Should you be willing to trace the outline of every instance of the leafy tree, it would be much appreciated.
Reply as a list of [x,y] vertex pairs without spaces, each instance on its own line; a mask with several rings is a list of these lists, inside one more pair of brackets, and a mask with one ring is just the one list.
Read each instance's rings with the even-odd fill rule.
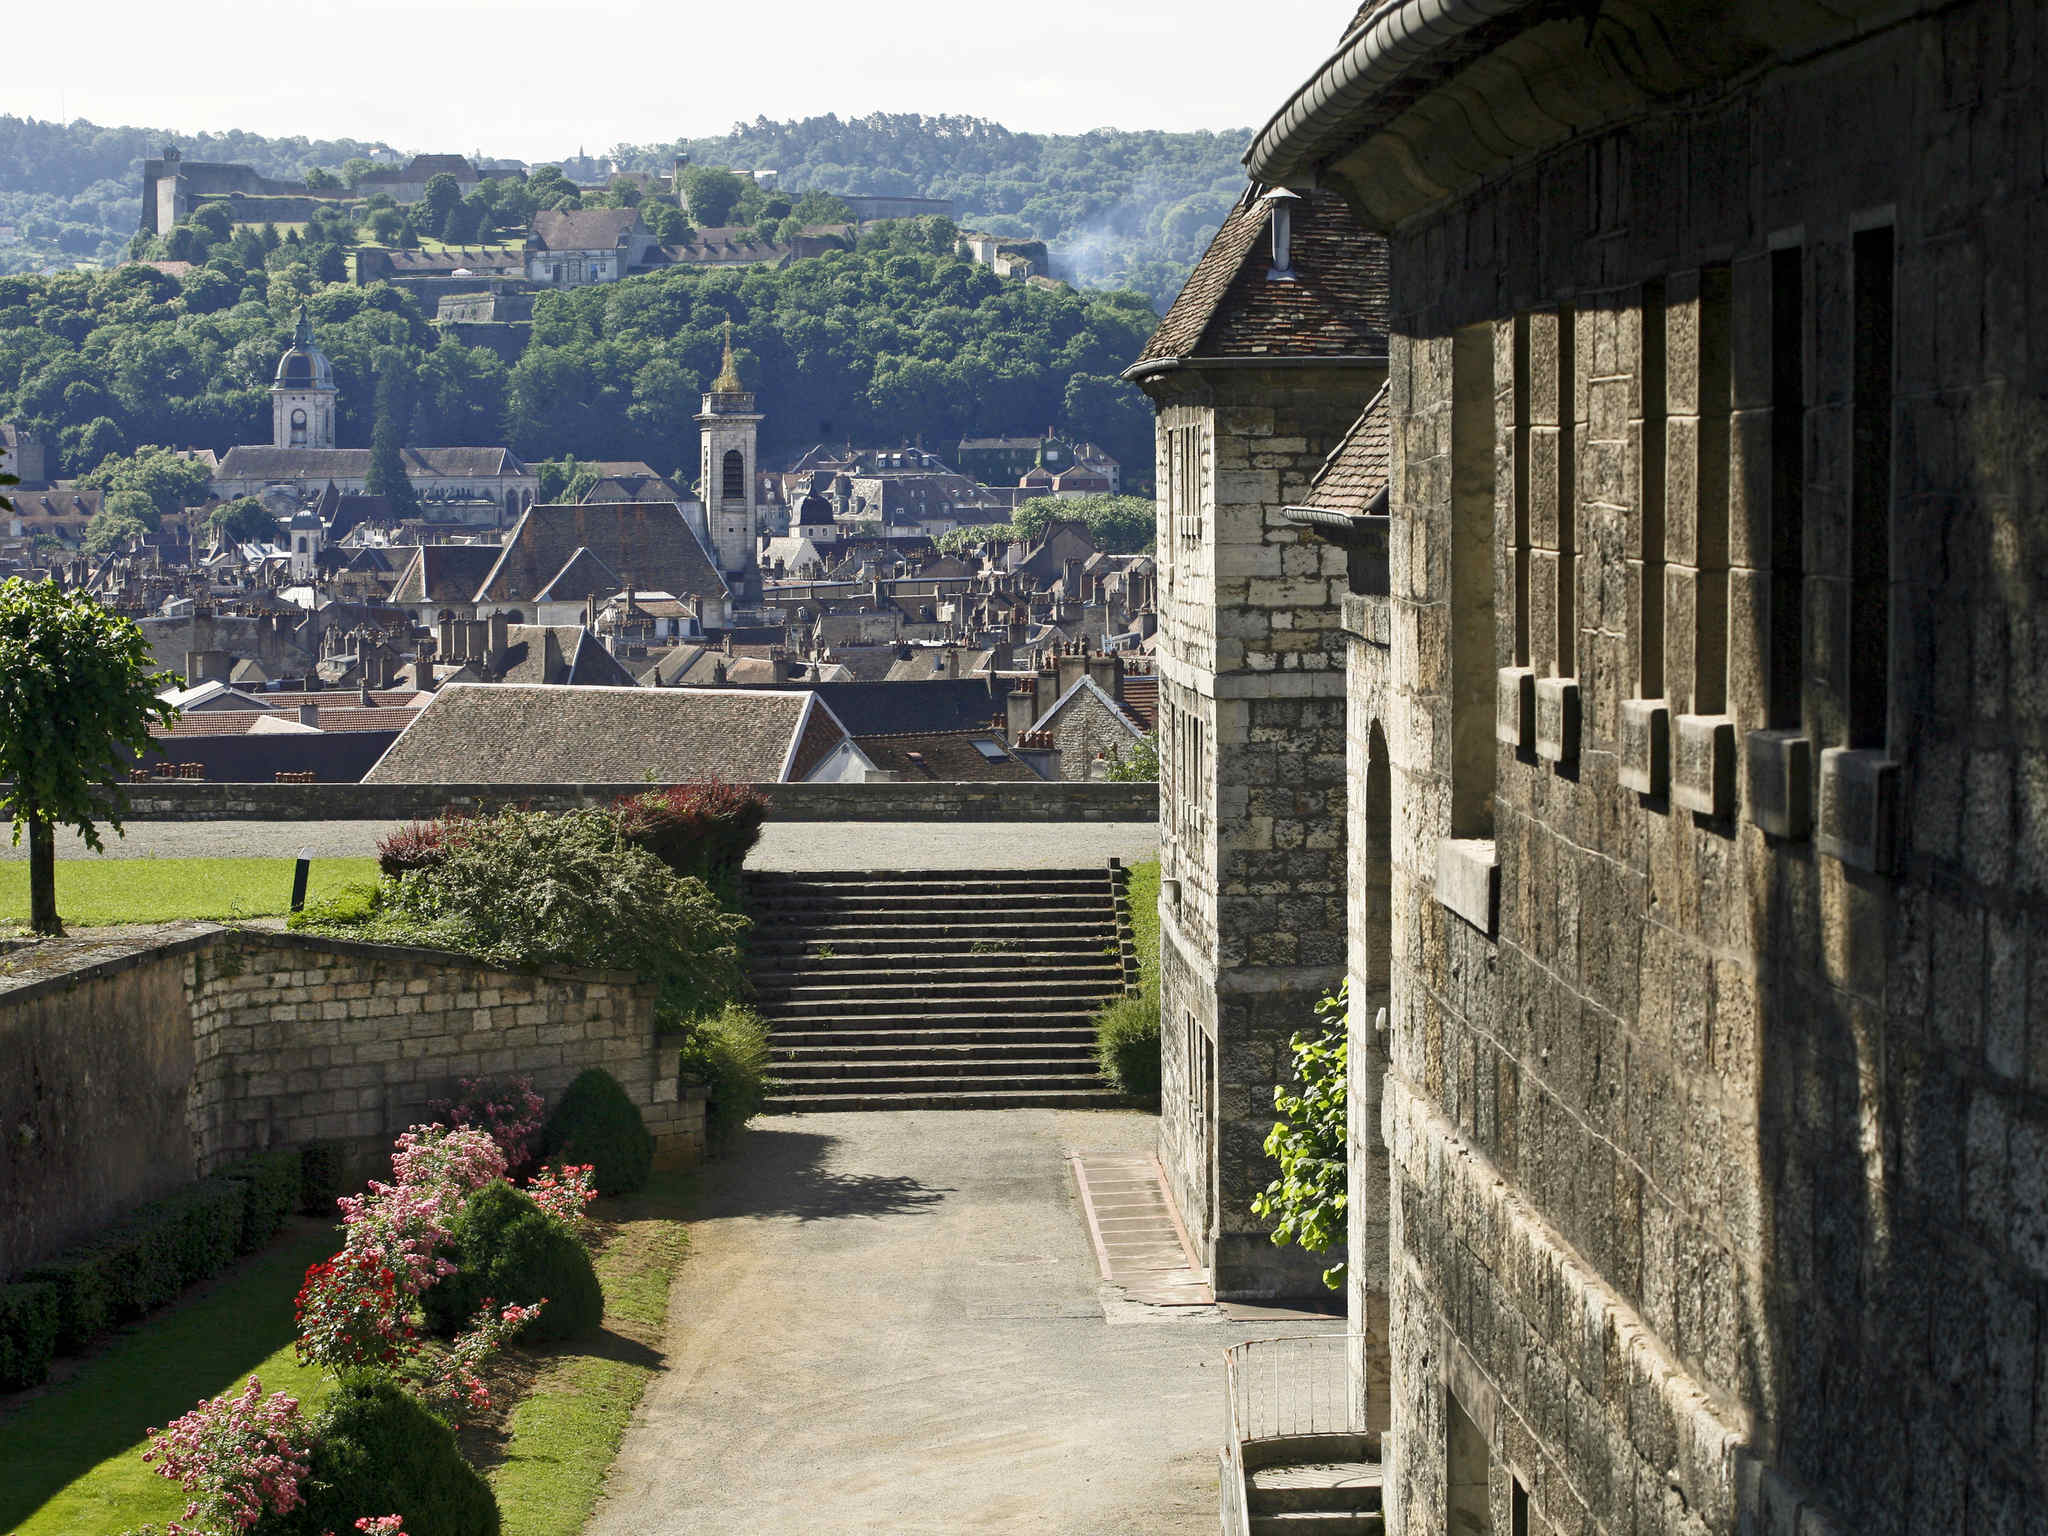
[[406,473],[402,453],[412,414],[412,383],[401,357],[387,353],[377,375],[374,424],[371,442],[371,458],[364,482],[367,494],[387,497],[397,518],[418,517],[421,503]]
[[1106,775],[1111,782],[1156,782],[1159,776],[1159,760],[1155,735],[1147,734],[1139,739],[1127,752],[1114,754]]
[[653,232],[657,241],[663,244],[681,244],[688,240],[693,232],[686,217],[677,206],[664,202],[643,202],[640,206],[641,216]]
[[368,227],[373,238],[379,243],[388,245],[396,240],[405,221],[403,216],[394,206],[374,210],[368,218]]
[[137,508],[149,506],[147,498],[133,492],[118,492],[109,496],[86,524],[81,545],[87,554],[97,556],[150,532],[152,527],[137,514]]
[[208,517],[208,526],[238,543],[262,543],[279,541],[282,536],[280,525],[256,497],[242,497],[215,507]]
[[79,477],[78,484],[87,489],[142,492],[151,508],[149,527],[154,530],[158,518],[204,500],[211,476],[203,463],[179,455],[171,449],[151,444],[138,448],[133,455],[116,454],[103,457],[90,472]]
[[316,166],[306,169],[303,180],[310,191],[331,191],[340,189],[344,183],[332,171]]
[[105,609],[87,593],[13,578],[0,584],[0,779],[8,784],[0,799],[10,814],[16,843],[26,831],[29,842],[31,928],[40,935],[62,934],[54,883],[54,827],[72,826],[95,853],[103,848],[96,824],[103,820],[120,834],[127,803],[122,783],[147,742],[149,725],[174,721],[177,711],[156,696],[171,677],[150,671],[150,648],[134,623]]
[[740,201],[743,188],[751,185],[733,172],[716,166],[690,165],[683,169],[682,182],[689,221],[699,227],[720,227],[726,224]]
[[[119,425],[110,417],[102,415],[87,423],[70,449],[69,457],[76,463],[86,465],[100,465],[111,457],[117,458],[125,452],[125,443]],[[93,489],[91,476],[82,477],[80,484]]]
[[[1282,1175],[1251,1200],[1253,1215],[1277,1222],[1270,1238],[1278,1246],[1293,1241],[1308,1252],[1322,1252],[1345,1243],[1348,1193],[1347,1144],[1347,981],[1315,1006],[1321,1025],[1316,1031],[1296,1033],[1291,1042],[1298,1093],[1276,1084],[1273,1103],[1280,1116],[1263,1144],[1266,1155],[1278,1161]],[[1322,1280],[1331,1290],[1341,1287],[1347,1265],[1341,1260],[1323,1271]]]
[[422,198],[423,218],[428,227],[437,230],[443,226],[451,210],[462,203],[461,187],[452,175],[444,172],[432,176],[425,186]]

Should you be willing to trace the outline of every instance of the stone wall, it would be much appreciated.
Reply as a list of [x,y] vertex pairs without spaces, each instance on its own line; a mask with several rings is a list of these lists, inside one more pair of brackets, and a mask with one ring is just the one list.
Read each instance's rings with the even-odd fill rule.
[[[1392,1054],[1382,1119],[1390,1145],[1393,1450],[1387,1465],[1390,1531],[1446,1530],[1451,1425],[1474,1424],[1489,1447],[1494,1531],[1521,1495],[1529,1531],[1912,1533],[2033,1529],[2048,1495],[2048,1033],[2048,629],[2039,616],[2048,541],[2038,470],[2048,447],[2048,282],[2034,235],[2048,219],[2041,150],[2042,12],[1984,1],[1945,8],[1545,156],[1399,233],[1394,247],[1392,693],[1376,704],[1393,759]],[[1470,703],[1455,687],[1461,421],[1460,349],[1483,342],[1494,366],[1477,405],[1494,420],[1494,701],[1490,838],[1453,825]],[[1799,664],[1785,726],[1770,661],[1788,623]],[[1884,252],[1896,285],[1885,327],[1857,272]],[[1887,681],[1874,729],[1854,726],[1859,688]],[[1772,436],[1798,433],[1788,481]]]
[[1273,1244],[1248,1204],[1274,1173],[1262,1147],[1273,1120],[1273,1086],[1291,1078],[1290,1036],[1314,1025],[1314,1003],[1343,977],[1345,942],[1345,644],[1336,609],[1347,582],[1345,553],[1314,539],[1284,516],[1381,382],[1378,368],[1179,370],[1149,385],[1159,403],[1160,727],[1162,806],[1162,1163],[1222,1296],[1316,1295],[1324,1260]]
[[462,1077],[526,1075],[551,1100],[588,1066],[610,1071],[640,1107],[665,1166],[688,1166],[704,1154],[702,1091],[679,1092],[677,1050],[655,1039],[652,989],[631,976],[608,972],[506,971],[445,953],[182,923],[115,947],[82,943],[23,952],[32,970],[0,986],[0,1124],[6,1127],[6,1179],[0,1185],[0,1274],[56,1251],[123,1209],[254,1151],[324,1140],[343,1144],[351,1183],[375,1173],[394,1133],[432,1118],[432,1101],[452,1096]]
[[[127,786],[130,820],[388,820],[433,818],[451,807],[470,811],[485,805],[518,804],[549,811],[594,806],[656,787],[643,783],[604,785],[419,785],[226,783],[167,781]],[[951,782],[947,783],[813,783],[756,785],[769,801],[771,819],[786,821],[887,821],[1150,822],[1157,817],[1156,787],[1148,783]]]

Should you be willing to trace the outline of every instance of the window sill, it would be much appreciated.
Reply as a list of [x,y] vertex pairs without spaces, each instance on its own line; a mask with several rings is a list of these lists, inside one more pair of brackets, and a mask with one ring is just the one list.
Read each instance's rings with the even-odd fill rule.
[[1758,730],[1745,736],[1745,799],[1751,821],[1769,836],[1785,840],[1805,840],[1813,834],[1812,742],[1800,730]]
[[1492,939],[1496,934],[1498,910],[1499,873],[1495,841],[1491,839],[1445,839],[1440,842],[1435,892],[1437,901]]
[[1820,851],[1851,867],[1874,873],[1890,873],[1895,858],[1899,765],[1882,750],[1835,749],[1821,752],[1819,791],[1819,821],[1815,840]]
[[1734,810],[1735,771],[1734,723],[1727,715],[1679,715],[1675,723],[1672,801],[1682,808],[1717,819],[1729,816]]
[[1670,786],[1670,710],[1663,699],[1634,699],[1622,701],[1619,782],[1630,791],[1655,798],[1667,797]]

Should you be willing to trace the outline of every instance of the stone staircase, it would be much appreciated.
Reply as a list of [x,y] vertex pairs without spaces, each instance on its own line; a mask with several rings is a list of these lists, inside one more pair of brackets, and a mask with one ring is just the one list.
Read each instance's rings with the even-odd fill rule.
[[1111,869],[994,872],[749,873],[744,898],[755,925],[750,941],[755,1007],[769,1029],[775,1085],[766,1107],[772,1112],[921,1108],[1096,1107],[1120,1102],[1098,1077],[1093,1056],[1095,1011],[1123,990],[1128,960],[1120,944],[1114,901],[1119,870]]
[[1243,1447],[1246,1503],[1251,1536],[1385,1536],[1378,1434],[1317,1434],[1250,1442]]

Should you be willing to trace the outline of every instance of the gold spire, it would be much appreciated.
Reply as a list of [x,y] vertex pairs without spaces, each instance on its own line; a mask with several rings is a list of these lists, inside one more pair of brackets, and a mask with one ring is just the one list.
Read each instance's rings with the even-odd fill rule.
[[732,345],[732,324],[729,318],[725,323],[725,339],[722,370],[711,387],[715,393],[735,393],[744,392],[746,387],[737,372]]

